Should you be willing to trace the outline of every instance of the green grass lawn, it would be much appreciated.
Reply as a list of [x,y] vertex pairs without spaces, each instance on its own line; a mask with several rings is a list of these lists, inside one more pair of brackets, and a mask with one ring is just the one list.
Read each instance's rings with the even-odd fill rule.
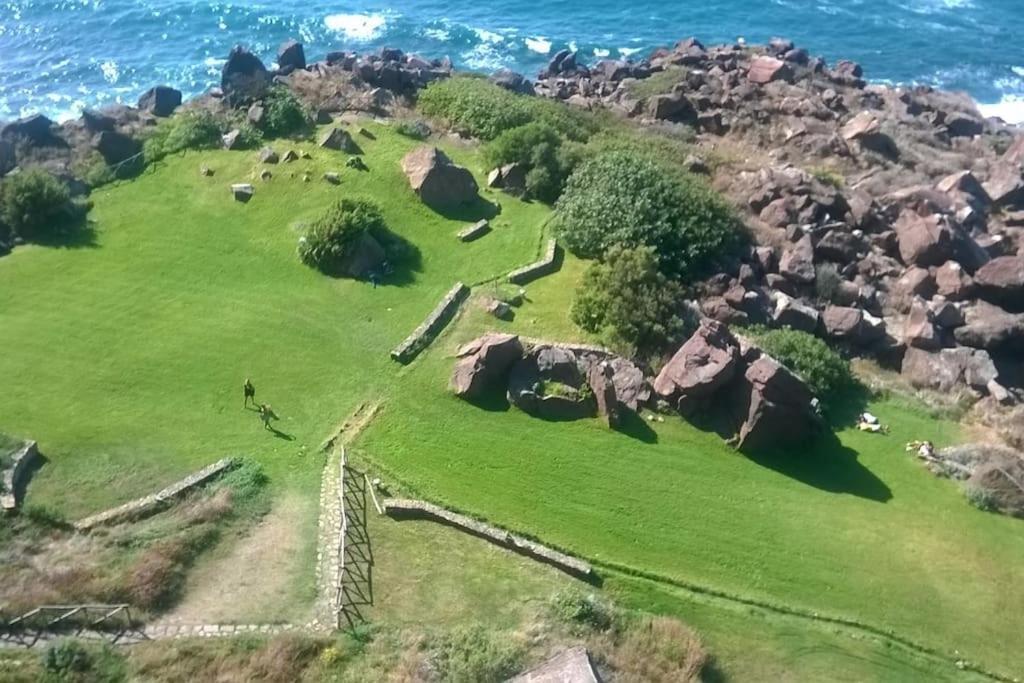
[[535,419],[515,409],[489,411],[458,400],[445,390],[455,347],[484,329],[499,328],[534,334],[533,320],[552,315],[539,290],[572,291],[572,269],[528,289],[534,302],[520,309],[513,324],[502,324],[471,311],[419,361],[357,446],[387,473],[419,495],[484,516],[495,523],[533,535],[595,561],[822,614],[859,620],[951,655],[955,652],[1000,672],[1024,673],[1024,654],[1008,644],[1024,629],[1024,607],[1024,535],[1019,521],[981,512],[969,506],[955,484],[931,476],[902,446],[911,439],[928,438],[941,445],[959,438],[955,424],[934,420],[920,408],[896,399],[878,401],[869,408],[892,428],[887,437],[848,429],[830,444],[775,458],[750,459],[732,451],[714,434],[698,430],[678,418],[634,424],[629,434],[610,431],[596,420],[556,424]]
[[[445,219],[419,202],[408,187],[397,161],[417,143],[370,123],[377,140],[358,137],[371,171],[364,173],[344,168],[345,154],[276,141],[278,151],[310,149],[315,159],[271,166],[273,181],[256,183],[256,195],[247,205],[232,201],[228,184],[248,181],[259,169],[256,152],[203,152],[170,158],[136,180],[94,192],[95,244],[73,248],[22,247],[0,262],[0,374],[6,381],[0,396],[0,431],[36,439],[49,462],[31,486],[30,499],[76,517],[142,494],[228,454],[250,455],[261,461],[275,481],[317,491],[322,464],[314,449],[359,402],[389,392],[398,373],[388,354],[425,316],[457,279],[473,284],[535,259],[546,208],[503,197],[493,233],[475,243],[461,245],[453,235],[466,221]],[[419,248],[423,265],[399,286],[372,287],[366,283],[328,278],[302,265],[295,254],[296,223],[313,218],[333,200],[346,196],[371,198],[380,204],[390,227]],[[241,382],[252,377],[259,400],[269,402],[283,419],[277,426],[292,439],[275,438],[261,428],[255,412],[242,409]],[[452,156],[482,174],[474,152],[454,148]],[[319,180],[323,170],[343,171],[340,187]],[[216,171],[211,179],[198,174],[203,163]],[[300,174],[309,169],[315,181],[303,184]]]
[[[982,513],[968,506],[954,484],[931,476],[901,447],[906,440],[926,437],[942,445],[959,439],[957,428],[897,399],[870,406],[893,429],[888,437],[845,430],[833,444],[779,458],[748,459],[678,418],[632,423],[628,433],[611,432],[596,421],[551,424],[512,410],[484,410],[454,399],[445,389],[456,345],[491,327],[533,336],[591,341],[567,320],[573,290],[586,264],[567,256],[560,273],[527,286],[528,300],[511,323],[495,322],[473,306],[413,365],[402,368],[387,353],[418,324],[456,280],[480,284],[536,258],[548,208],[485,192],[502,206],[491,235],[464,245],[453,234],[477,215],[440,216],[415,200],[397,163],[416,144],[374,123],[375,141],[359,137],[370,172],[344,169],[345,156],[306,144],[274,143],[277,150],[310,149],[315,159],[276,166],[248,205],[232,201],[227,186],[258,174],[255,152],[210,152],[171,157],[134,180],[95,192],[92,239],[74,248],[22,247],[0,261],[0,375],[0,432],[36,440],[48,461],[29,487],[28,499],[74,518],[140,496],[225,455],[249,455],[263,464],[280,496],[318,497],[323,461],[317,447],[362,401],[384,401],[382,410],[355,448],[410,491],[543,539],[594,561],[623,600],[684,616],[709,635],[727,673],[739,679],[814,679],[838,671],[880,680],[935,679],[934,660],[923,664],[883,642],[853,642],[805,619],[782,623],[695,602],[683,589],[625,576],[634,571],[822,614],[860,620],[947,654],[960,655],[1004,674],[1024,673],[1018,635],[1024,631],[1024,535],[1019,521]],[[477,566],[476,550],[413,523],[381,534],[377,619],[400,622],[403,613],[457,620],[485,613],[507,620],[500,601],[509,585],[522,583],[526,565]],[[378,201],[391,228],[421,250],[421,267],[384,286],[327,278],[301,265],[295,255],[296,227],[344,195]],[[282,438],[262,430],[254,412],[243,410],[240,384],[248,376],[281,417]],[[292,594],[308,594],[315,553],[311,543],[301,547],[307,574],[297,578]],[[448,145],[451,155],[483,178],[479,156],[469,147]],[[531,592],[546,590],[555,578],[531,574]],[[318,180],[325,169],[343,172],[340,187]],[[303,537],[315,535],[316,519],[310,512],[300,523]],[[439,562],[453,558],[452,575],[433,576]],[[425,600],[418,591],[433,580],[439,588]],[[203,163],[216,171],[211,179],[198,174]]]

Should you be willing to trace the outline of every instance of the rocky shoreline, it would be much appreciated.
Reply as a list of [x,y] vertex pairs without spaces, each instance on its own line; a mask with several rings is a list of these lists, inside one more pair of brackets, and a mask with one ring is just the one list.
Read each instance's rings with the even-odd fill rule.
[[[900,371],[912,386],[945,392],[962,391],[1010,406],[1024,397],[1024,132],[997,119],[984,118],[968,96],[920,87],[903,88],[869,84],[860,66],[847,60],[830,65],[783,39],[762,46],[728,45],[706,47],[692,37],[637,61],[602,60],[586,66],[575,53],[560,51],[534,80],[505,70],[489,76],[493,83],[514,92],[564,101],[566,106],[609,111],[644,128],[691,141],[693,152],[685,165],[703,175],[739,209],[752,238],[750,247],[695,288],[702,314],[721,323],[787,326],[817,334],[855,355],[871,356]],[[122,164],[139,156],[144,131],[179,109],[241,110],[251,122],[263,116],[262,98],[273,83],[285,85],[308,106],[319,124],[349,111],[383,117],[408,117],[419,89],[456,74],[448,60],[426,59],[389,48],[369,55],[337,50],[318,62],[307,62],[302,45],[293,41],[281,46],[274,72],[244,48],[233,48],[223,69],[221,85],[187,102],[175,89],[160,85],[144,93],[136,107],[120,105],[60,125],[38,115],[0,127],[0,176],[24,164],[39,165],[68,181],[79,194],[89,190],[76,172],[83,158],[99,155],[108,165]],[[515,178],[515,169],[495,169],[495,186]]]

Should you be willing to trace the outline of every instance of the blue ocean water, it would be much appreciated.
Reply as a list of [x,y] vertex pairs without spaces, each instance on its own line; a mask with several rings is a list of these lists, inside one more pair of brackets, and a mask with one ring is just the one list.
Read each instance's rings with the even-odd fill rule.
[[729,42],[741,36],[749,42],[760,42],[782,35],[831,61],[846,57],[863,63],[870,80],[897,83],[924,83],[966,91],[1006,119],[1024,119],[1024,0],[631,0],[571,0],[479,2],[347,0],[278,0],[272,3],[201,2],[189,0],[0,0],[0,120],[39,111],[60,119],[75,115],[84,107],[116,101],[132,102],[152,84],[167,83],[195,95],[218,81],[222,59],[233,44],[244,43],[271,63],[281,42],[290,37],[304,42],[310,60],[336,49],[367,50],[388,44],[431,57],[450,56],[457,66],[488,71],[507,66],[534,75],[551,52],[567,46],[580,50],[584,59],[646,55],[652,48],[694,35],[706,43]]

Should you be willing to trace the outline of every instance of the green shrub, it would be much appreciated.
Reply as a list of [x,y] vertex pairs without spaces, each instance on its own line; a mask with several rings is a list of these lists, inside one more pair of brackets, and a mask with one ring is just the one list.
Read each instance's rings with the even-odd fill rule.
[[570,313],[571,319],[584,330],[598,335],[607,345],[630,354],[648,356],[682,340],[694,325],[682,315],[684,294],[682,286],[663,275],[658,268],[658,257],[650,247],[626,248],[616,246],[609,250],[603,262],[596,262],[589,267],[577,289]]
[[826,403],[837,394],[853,387],[855,383],[848,361],[843,358],[822,340],[806,332],[785,328],[787,329],[766,330],[754,329],[753,336],[762,349],[804,380],[813,393]]
[[309,121],[309,114],[297,98],[287,87],[276,86],[269,89],[263,102],[264,114],[260,124],[261,129],[268,137],[280,137],[290,135],[299,131],[306,127]]
[[312,224],[299,242],[298,253],[303,263],[329,275],[344,275],[346,260],[351,254],[352,246],[366,233],[382,233],[387,231],[383,217],[378,207],[370,201],[346,199],[341,200],[327,210],[325,214]]
[[70,526],[65,517],[56,510],[48,506],[37,503],[27,505],[23,510],[23,515],[38,526],[50,528],[62,528]]
[[485,140],[492,140],[505,131],[533,122],[544,122],[570,139],[583,140],[594,130],[594,123],[589,117],[562,104],[549,99],[516,94],[480,78],[455,77],[431,83],[419,96],[418,106],[425,115],[441,119],[460,132]]
[[822,166],[819,166],[808,169],[809,173],[820,182],[824,184],[829,185],[838,189],[842,189],[845,183],[845,180],[842,174],[830,168]]
[[586,630],[604,631],[610,628],[614,621],[614,609],[610,604],[591,593],[584,593],[578,590],[570,589],[558,593],[552,598],[551,605],[553,611],[557,617],[575,628],[582,628]]
[[143,146],[145,163],[151,163],[172,154],[191,149],[212,149],[221,146],[221,137],[224,127],[223,122],[212,113],[205,110],[194,110],[181,113],[161,121],[145,140]]
[[398,122],[395,126],[395,131],[399,134],[415,140],[425,140],[431,133],[429,126],[425,122],[418,120],[411,121],[407,120],[403,120]]
[[70,190],[67,185],[42,169],[29,169],[9,176],[0,183],[0,221],[11,231],[28,242],[51,238],[65,227],[71,204]]
[[662,272],[673,278],[684,280],[698,277],[718,258],[734,248],[739,238],[738,223],[731,209],[718,194],[694,176],[670,171],[639,152],[619,150],[600,154],[584,161],[571,175],[557,206],[557,229],[565,245],[575,254],[584,258],[598,258],[613,246],[638,247],[653,247],[659,256]]
[[233,509],[236,514],[252,517],[259,517],[269,512],[271,501],[265,487],[269,480],[262,467],[257,461],[243,460],[241,464],[224,475],[220,482],[221,486],[230,489]]
[[495,633],[481,625],[457,628],[435,640],[431,649],[433,662],[440,680],[452,683],[486,683],[504,681],[517,673],[524,657],[521,648],[511,641],[510,635]]
[[42,666],[45,673],[45,680],[66,683],[90,682],[115,683],[126,680],[126,675],[123,658],[108,645],[88,647],[81,642],[71,639],[61,639],[49,645],[41,654]]
[[965,496],[970,504],[974,507],[985,512],[995,512],[998,508],[998,502],[992,492],[982,487],[974,485],[969,485],[964,488]]
[[484,147],[484,158],[490,168],[512,163],[522,164],[528,171],[526,177],[526,195],[552,204],[561,195],[565,182],[577,163],[580,151],[576,145],[565,145],[565,138],[550,124],[542,122],[533,122],[504,131]]

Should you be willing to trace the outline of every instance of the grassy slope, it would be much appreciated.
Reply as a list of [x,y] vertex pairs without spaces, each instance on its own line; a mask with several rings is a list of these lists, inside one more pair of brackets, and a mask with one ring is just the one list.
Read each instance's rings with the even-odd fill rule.
[[[1024,628],[1024,612],[1006,606],[1024,603],[1018,568],[1024,565],[1024,542],[1019,521],[980,512],[968,506],[954,484],[931,476],[902,448],[905,441],[926,437],[941,445],[957,439],[956,429],[896,400],[881,401],[870,408],[892,427],[889,437],[846,430],[831,447],[793,454],[789,460],[756,462],[727,449],[718,437],[671,418],[632,430],[634,435],[610,432],[595,421],[551,424],[513,410],[488,412],[455,399],[444,390],[455,344],[497,324],[474,312],[440,340],[407,376],[406,385],[364,435],[361,448],[419,494],[480,514],[499,524],[531,533],[597,561],[626,566],[747,596],[869,622],[952,655],[954,650],[1002,672],[1024,672],[1024,658],[1005,639]],[[510,328],[533,334],[532,320],[550,316],[541,293],[571,291],[572,281],[563,274],[529,288],[535,303],[523,308]]]
[[[260,459],[277,482],[290,481],[314,492],[322,464],[312,451],[357,403],[386,391],[398,373],[387,352],[410,332],[458,278],[472,283],[534,259],[546,209],[505,198],[495,232],[476,244],[460,245],[453,234],[465,222],[444,219],[414,199],[397,162],[415,143],[374,125],[378,140],[360,139],[372,171],[362,174],[345,168],[340,188],[318,180],[322,170],[343,168],[344,154],[313,149],[314,160],[273,167],[274,181],[258,184],[254,199],[246,205],[232,201],[227,186],[258,171],[255,152],[192,153],[171,159],[132,182],[95,192],[96,245],[74,249],[22,248],[0,262],[0,372],[7,388],[0,396],[0,430],[35,438],[54,466],[45,468],[31,488],[32,501],[51,504],[75,516],[142,494],[226,454],[247,454]],[[326,278],[300,264],[295,256],[296,222],[314,217],[329,202],[341,196],[369,196],[379,202],[392,229],[412,241],[422,252],[422,268],[407,285],[372,288],[364,283]],[[258,400],[270,402],[283,419],[277,426],[295,440],[276,439],[260,428],[255,412],[242,410],[240,385],[245,376],[254,379]],[[288,175],[309,169],[316,180],[308,185]],[[217,171],[213,179],[199,176],[201,163]],[[475,157],[456,150],[455,157],[474,166]],[[71,481],[76,486],[72,497],[63,488]],[[176,202],[153,200],[169,196],[182,198]]]

